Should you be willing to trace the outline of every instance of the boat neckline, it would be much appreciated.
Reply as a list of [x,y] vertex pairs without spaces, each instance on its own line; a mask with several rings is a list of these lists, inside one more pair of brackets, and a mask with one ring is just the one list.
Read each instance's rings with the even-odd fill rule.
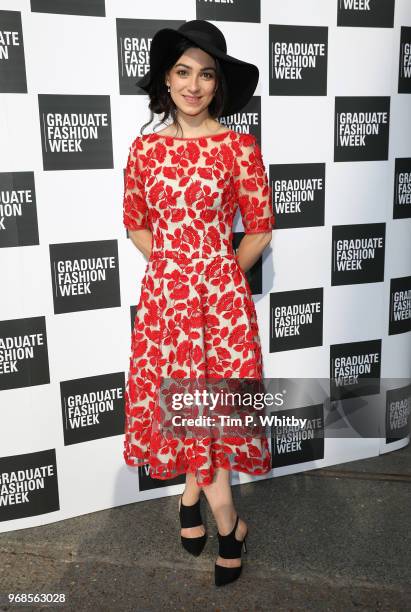
[[156,132],[152,132],[149,136],[155,135],[162,138],[170,138],[174,140],[198,140],[208,138],[223,136],[232,133],[237,133],[233,131],[235,130],[226,130],[226,131],[214,134],[205,135],[196,137],[176,137],[168,135],[162,134],[160,134]]

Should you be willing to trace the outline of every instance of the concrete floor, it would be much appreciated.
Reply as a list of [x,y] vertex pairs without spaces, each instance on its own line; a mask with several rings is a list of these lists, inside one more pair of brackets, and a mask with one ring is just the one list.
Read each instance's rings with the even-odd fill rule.
[[218,588],[214,586],[214,562],[217,552],[216,527],[207,505],[202,503],[210,537],[200,558],[192,557],[180,546],[176,496],[132,504],[71,519],[46,526],[0,534],[1,571],[0,594],[15,591],[66,593],[67,605],[43,607],[0,605],[0,610],[44,610],[153,611],[159,609],[185,611],[322,611],[411,611],[410,513],[411,509],[411,445],[404,449],[375,458],[233,487],[233,494],[237,507],[249,526],[248,553],[244,557],[242,577],[233,584]]

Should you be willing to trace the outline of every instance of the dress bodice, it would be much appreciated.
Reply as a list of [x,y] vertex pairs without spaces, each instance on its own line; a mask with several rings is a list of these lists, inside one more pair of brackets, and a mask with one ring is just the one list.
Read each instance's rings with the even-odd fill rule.
[[217,135],[193,138],[178,138],[154,133],[138,136],[131,145],[127,161],[123,205],[123,223],[128,230],[149,229],[153,234],[152,256],[173,257],[177,256],[182,259],[206,258],[233,253],[232,244],[232,227],[237,208],[240,208],[245,234],[270,232],[274,225],[271,190],[259,146],[254,136],[228,130]]

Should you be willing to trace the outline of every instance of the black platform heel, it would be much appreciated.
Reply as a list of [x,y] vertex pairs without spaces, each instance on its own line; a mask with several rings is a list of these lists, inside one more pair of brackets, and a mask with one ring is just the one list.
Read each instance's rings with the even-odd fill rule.
[[[233,530],[227,535],[223,536],[217,530],[217,534],[219,542],[219,556],[226,559],[234,559],[241,558],[242,548],[247,554],[246,538],[248,534],[248,529],[242,541],[240,541],[235,538],[235,534],[239,520],[238,514],[236,520]],[[234,581],[239,578],[242,570],[242,565],[235,567],[227,567],[219,565],[215,562],[215,586],[221,586]]]
[[[200,498],[196,504],[188,506],[183,505],[182,500],[183,495],[181,495],[179,513],[181,528],[187,528],[196,527],[202,525],[203,523],[200,510]],[[185,537],[181,535],[181,542],[183,547],[191,554],[195,556],[199,556],[203,550],[207,540],[207,532],[201,536],[190,538]]]

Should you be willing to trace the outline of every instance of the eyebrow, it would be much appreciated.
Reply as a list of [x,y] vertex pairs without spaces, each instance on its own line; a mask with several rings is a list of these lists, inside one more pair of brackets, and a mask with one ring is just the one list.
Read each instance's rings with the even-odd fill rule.
[[[181,63],[178,64],[177,63],[175,67],[182,66],[186,68],[190,69],[191,67],[185,64]],[[202,71],[207,70],[214,70],[216,69],[212,66],[208,66],[210,67],[205,67],[201,69]]]

